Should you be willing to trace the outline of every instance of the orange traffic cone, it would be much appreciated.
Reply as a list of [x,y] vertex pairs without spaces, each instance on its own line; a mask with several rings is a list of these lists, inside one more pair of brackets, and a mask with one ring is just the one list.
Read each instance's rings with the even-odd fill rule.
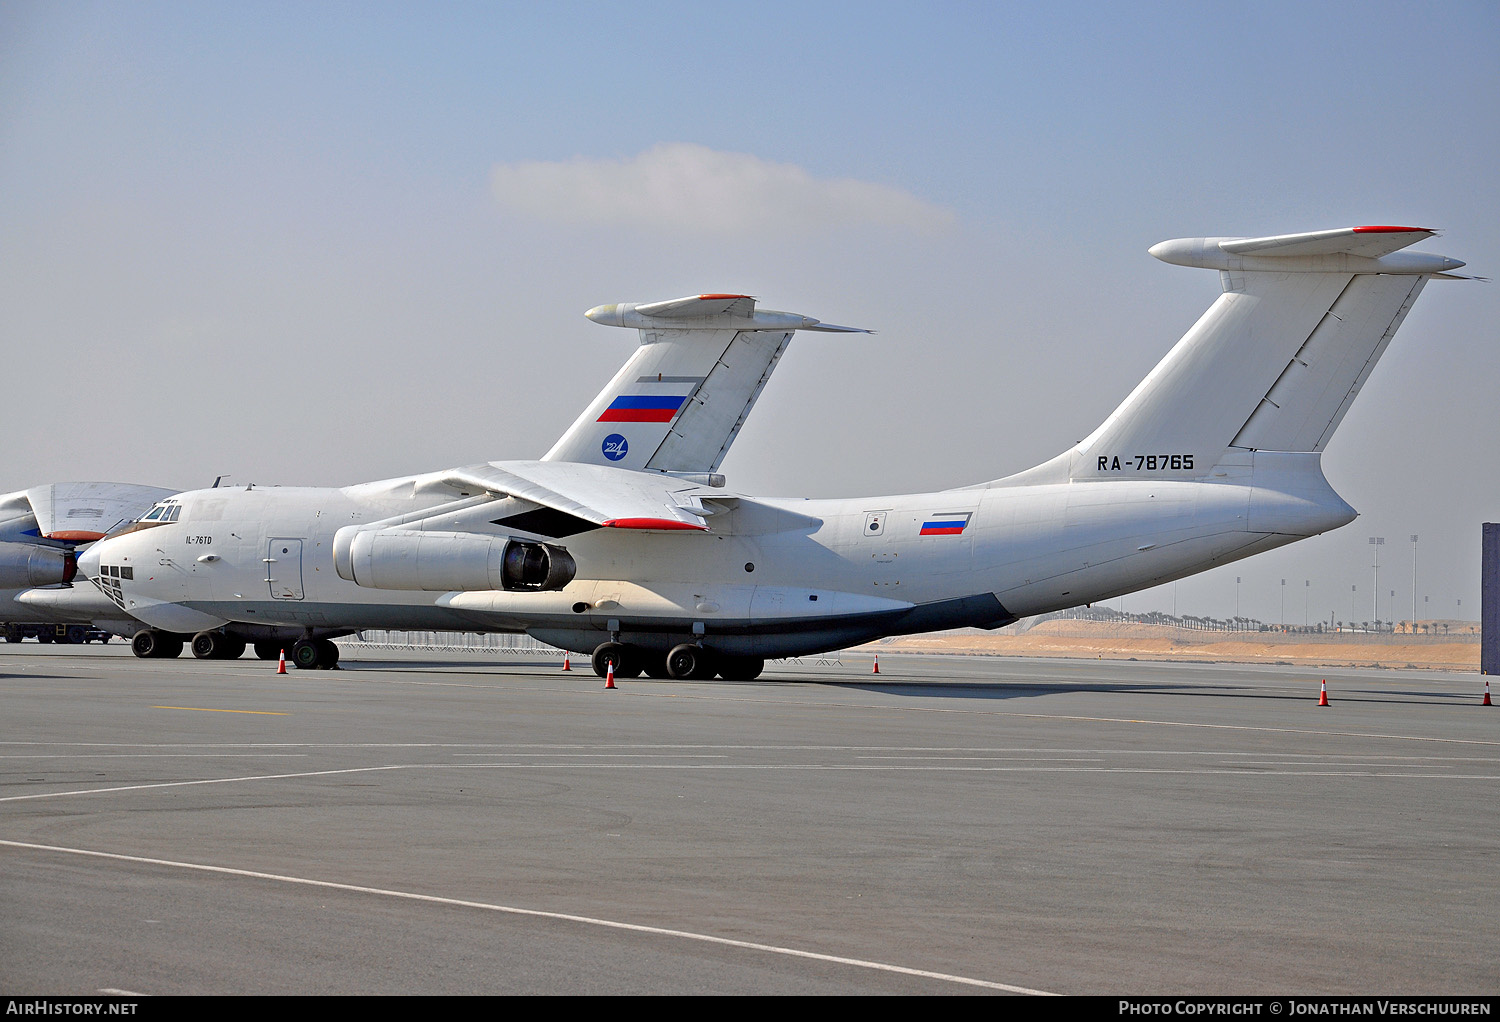
[[1481,705],[1488,706],[1492,705],[1488,678],[1486,676],[1484,696]]
[[872,674],[876,675],[880,674],[878,663],[878,654],[874,659]]
[[280,653],[279,663],[277,673],[281,675],[287,674],[285,651],[283,648]]
[[570,664],[570,660],[569,656],[565,654],[564,663],[562,667],[562,671],[567,672],[571,671]]
[[614,664],[613,660],[607,660],[607,668],[605,690],[616,689],[614,678]]
[[1320,699],[1318,705],[1321,706],[1330,706],[1326,691],[1326,678],[1321,682],[1320,691]]

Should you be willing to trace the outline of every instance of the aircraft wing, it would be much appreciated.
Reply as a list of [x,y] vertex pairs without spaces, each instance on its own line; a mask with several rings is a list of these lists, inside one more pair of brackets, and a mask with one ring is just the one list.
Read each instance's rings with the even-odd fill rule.
[[698,486],[669,477],[597,466],[564,462],[496,462],[453,470],[447,477],[453,485],[481,488],[496,495],[517,498],[596,527],[657,531],[707,531],[704,519],[713,513],[689,496]]
[[647,304],[630,303],[598,306],[585,314],[595,323],[639,329],[640,345],[629,360],[542,460],[548,462],[569,462],[680,474],[710,475],[718,469],[796,330],[867,332],[828,324],[801,315],[757,309],[754,297],[734,294],[706,294]]
[[36,519],[38,533],[43,538],[68,542],[88,542],[102,538],[116,524],[137,518],[161,500],[174,495],[179,491],[135,484],[104,482],[59,482],[32,488],[24,492]]

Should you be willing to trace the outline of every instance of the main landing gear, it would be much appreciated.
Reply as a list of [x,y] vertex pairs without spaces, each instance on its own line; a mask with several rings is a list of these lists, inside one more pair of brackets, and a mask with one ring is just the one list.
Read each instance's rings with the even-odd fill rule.
[[644,671],[649,677],[703,680],[712,679],[716,674],[726,680],[743,681],[753,680],[760,675],[764,667],[764,659],[759,657],[731,656],[718,653],[707,647],[689,643],[681,644],[664,653],[618,642],[602,643],[593,653],[592,666],[598,676],[605,677],[612,662],[616,678],[636,677]]
[[185,644],[182,636],[150,629],[146,629],[136,633],[133,637],[131,643],[132,652],[139,658],[174,658],[180,655]]
[[[255,642],[253,651],[261,660],[278,660],[284,648],[292,665],[302,669],[335,669],[339,659],[339,649],[331,640],[303,638],[288,645],[273,641]],[[209,630],[191,636],[191,649],[195,658],[209,660],[236,659],[243,655],[247,647],[245,640],[219,631]],[[131,649],[138,658],[178,658],[187,643],[185,636],[149,629],[135,633],[131,641]]]
[[291,646],[290,659],[294,666],[300,669],[336,669],[339,658],[339,648],[329,639],[299,639]]
[[246,649],[246,640],[217,631],[203,631],[194,636],[191,643],[191,650],[195,658],[216,660],[227,659],[238,659]]

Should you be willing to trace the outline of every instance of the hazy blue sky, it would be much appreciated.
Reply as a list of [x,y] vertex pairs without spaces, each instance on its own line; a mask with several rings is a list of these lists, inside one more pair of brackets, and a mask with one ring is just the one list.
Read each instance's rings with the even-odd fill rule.
[[[768,495],[859,495],[960,485],[1007,474],[1047,458],[1090,432],[1218,295],[1217,274],[1159,264],[1145,249],[1171,236],[1275,234],[1375,222],[1445,230],[1419,248],[1465,259],[1474,274],[1500,275],[1500,3],[1186,4],[383,4],[5,3],[0,3],[0,332],[6,358],[2,491],[63,478],[108,478],[192,488],[227,472],[236,483],[341,484],[491,459],[539,457],[626,357],[636,337],[583,320],[587,307],[717,290],[755,293],[765,306],[877,329],[875,337],[799,335],[724,467],[734,489]],[[1363,517],[1344,530],[1177,584],[1179,611],[1222,614],[1240,612],[1274,621],[1287,577],[1286,619],[1371,617],[1370,535],[1383,535],[1380,618],[1410,613],[1411,533],[1419,533],[1419,615],[1477,618],[1479,523],[1500,518],[1496,394],[1500,384],[1500,285],[1438,281],[1430,284],[1327,451],[1326,475]],[[1169,587],[1124,600],[1126,610],[1172,609]]]

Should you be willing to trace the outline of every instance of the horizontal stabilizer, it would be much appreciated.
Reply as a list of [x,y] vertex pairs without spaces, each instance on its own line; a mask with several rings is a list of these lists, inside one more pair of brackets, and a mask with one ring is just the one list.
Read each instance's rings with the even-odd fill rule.
[[758,309],[751,295],[702,294],[655,303],[600,305],[585,314],[595,323],[639,329],[640,347],[542,460],[549,462],[567,462],[704,477],[716,472],[796,331],[861,332],[856,328],[832,326],[802,315]]
[[756,299],[752,296],[733,294],[705,294],[652,303],[621,303],[597,306],[584,314],[592,321],[604,325],[650,329],[688,329],[696,326],[713,329],[756,330],[809,330],[825,332],[873,332],[865,329],[825,324],[814,318],[792,313],[756,309]]
[[[641,315],[655,318],[674,319],[714,316],[723,316],[735,318],[748,318],[754,315],[756,299],[748,295],[725,294],[704,294],[654,303],[636,305],[635,309]],[[591,310],[587,316],[593,320],[595,310]],[[619,309],[621,306],[608,306],[603,308]]]
[[1325,255],[1343,253],[1375,258],[1394,252],[1434,235],[1435,231],[1422,228],[1387,226],[1365,226],[1259,238],[1221,241],[1219,248],[1234,255],[1252,254],[1284,256]]
[[1367,226],[1255,238],[1193,238],[1164,241],[1148,249],[1152,256],[1172,264],[1229,271],[1309,272],[1338,273],[1438,274],[1464,266],[1463,261],[1424,253],[1393,254],[1436,233],[1426,228]]

